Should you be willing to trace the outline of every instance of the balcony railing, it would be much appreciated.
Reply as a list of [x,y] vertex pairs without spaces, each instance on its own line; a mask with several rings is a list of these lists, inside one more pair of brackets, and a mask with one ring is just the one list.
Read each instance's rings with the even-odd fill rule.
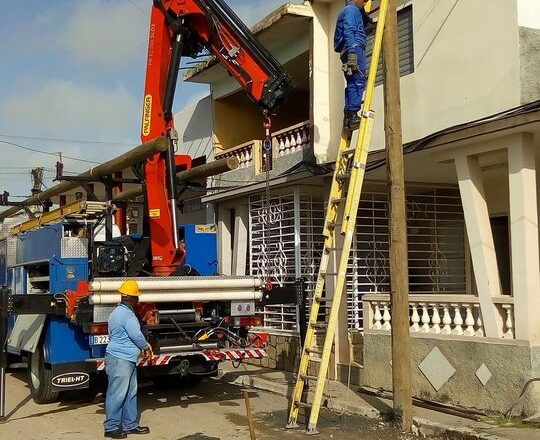
[[280,157],[300,151],[310,147],[311,143],[311,130],[309,121],[305,121],[303,122],[276,132],[272,133],[272,137],[274,152],[275,156]]
[[[471,295],[455,295],[434,294],[430,295],[410,295],[409,299],[410,315],[410,333],[418,333],[442,335],[485,337],[480,305],[478,297]],[[390,296],[386,294],[367,294],[363,296],[364,306],[364,328],[375,331],[391,331],[392,321],[390,302]],[[503,319],[502,338],[509,339],[514,339],[514,298],[507,296],[494,297],[494,302]]]
[[237,157],[239,164],[240,169],[244,168],[248,168],[253,166],[257,159],[258,152],[260,151],[261,141],[259,140],[253,140],[237,146],[220,152],[216,152],[215,157],[216,160],[221,159],[232,157]]
[[[310,148],[311,144],[311,126],[309,121],[305,121],[272,133],[271,135],[272,139],[273,155],[274,159],[280,157]],[[255,173],[258,174],[262,171],[262,140],[252,140],[243,144],[224,150],[218,150],[216,147],[215,160],[234,156],[238,158],[239,162],[239,168],[246,168],[255,167]]]

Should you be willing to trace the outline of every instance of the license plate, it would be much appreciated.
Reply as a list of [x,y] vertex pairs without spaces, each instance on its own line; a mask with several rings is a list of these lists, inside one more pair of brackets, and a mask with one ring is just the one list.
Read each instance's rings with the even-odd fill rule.
[[255,314],[255,301],[245,302],[235,301],[231,301],[231,316],[251,316]]
[[89,344],[92,345],[107,345],[109,342],[109,335],[90,335],[89,338]]

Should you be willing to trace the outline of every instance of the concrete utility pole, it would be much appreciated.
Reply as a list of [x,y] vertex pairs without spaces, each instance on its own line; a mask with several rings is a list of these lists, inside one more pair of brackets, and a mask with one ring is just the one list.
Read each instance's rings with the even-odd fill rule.
[[388,10],[383,41],[385,131],[388,180],[390,194],[389,237],[392,323],[391,331],[392,345],[392,367],[394,396],[393,400],[394,410],[399,419],[403,431],[410,432],[412,428],[412,398],[408,287],[408,265],[406,203],[405,199],[401,115],[399,58],[398,49],[396,0],[389,0]]

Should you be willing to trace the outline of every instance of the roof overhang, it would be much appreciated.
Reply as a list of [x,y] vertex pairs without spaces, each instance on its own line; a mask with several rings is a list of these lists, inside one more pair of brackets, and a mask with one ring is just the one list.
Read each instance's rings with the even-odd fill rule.
[[[540,102],[528,104],[531,108],[527,110],[528,105],[477,121],[450,128],[410,143],[404,146],[405,177],[408,181],[442,183],[456,183],[455,169],[452,158],[458,150],[473,154],[480,151],[486,152],[479,163],[483,169],[495,165],[494,162],[506,161],[506,152],[504,152],[505,140],[516,134],[527,132],[534,134],[536,139],[540,139]],[[373,179],[386,179],[385,150],[380,150],[370,154],[368,160],[369,177]]]

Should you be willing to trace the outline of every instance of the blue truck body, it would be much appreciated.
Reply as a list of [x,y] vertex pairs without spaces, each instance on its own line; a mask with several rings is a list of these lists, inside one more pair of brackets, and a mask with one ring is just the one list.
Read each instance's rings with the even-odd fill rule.
[[[80,281],[89,281],[90,273],[90,262],[88,254],[88,242],[78,237],[70,236],[69,231],[75,222],[66,220],[56,224],[46,225],[34,230],[17,235],[15,264],[8,264],[8,258],[0,252],[0,282],[6,283],[14,294],[30,295],[34,292],[55,295],[62,295],[68,290],[74,291]],[[42,345],[44,361],[51,369],[54,377],[73,370],[89,373],[95,372],[95,363],[87,360],[103,357],[106,345],[90,345],[89,334],[83,331],[82,327],[63,316],[47,315],[41,323],[37,318],[34,322],[35,328],[24,329],[23,332],[38,332],[37,339],[33,345],[29,342],[25,349],[24,343],[17,343],[13,334],[16,327],[14,316],[9,319],[9,330],[8,351],[15,354],[24,354],[28,347],[35,347],[39,340]],[[194,268],[202,275],[215,275],[217,267],[217,244],[215,227],[204,225],[183,225],[184,244],[188,250],[186,263]],[[16,334],[19,339],[24,339],[25,335]],[[41,329],[36,328],[41,324]]]

